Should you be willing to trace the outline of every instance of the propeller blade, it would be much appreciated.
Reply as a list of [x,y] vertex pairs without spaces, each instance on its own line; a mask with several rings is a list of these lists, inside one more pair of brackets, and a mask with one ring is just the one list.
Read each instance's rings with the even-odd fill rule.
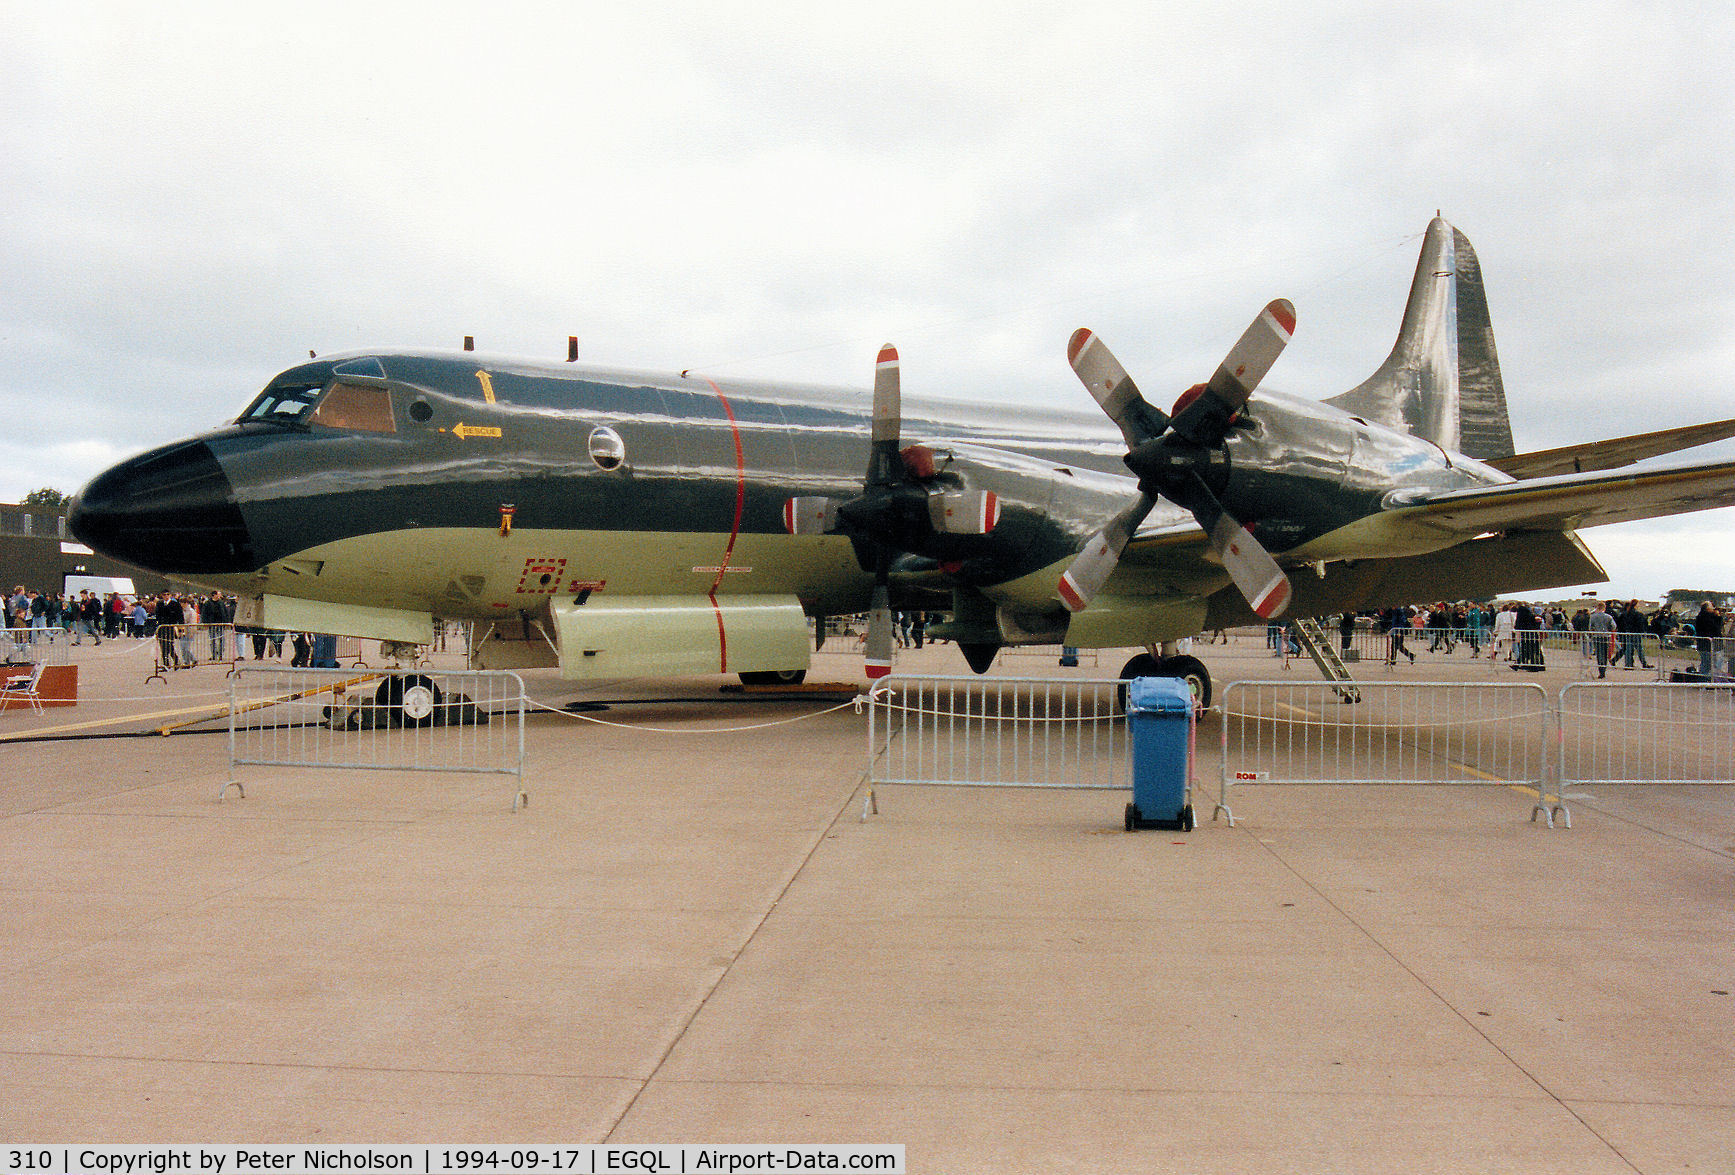
[[1129,450],[1161,434],[1168,425],[1168,418],[1144,400],[1127,371],[1094,333],[1081,327],[1070,337],[1067,358],[1081,382],[1121,431]]
[[1269,303],[1246,329],[1207,383],[1184,394],[1169,427],[1195,444],[1212,444],[1223,438],[1235,413],[1239,412],[1291,339],[1297,322],[1293,306],[1284,298]]
[[998,521],[1000,509],[997,495],[993,491],[976,490],[946,492],[930,495],[928,499],[931,523],[938,533],[961,535],[982,535],[990,533]]
[[1285,611],[1290,601],[1291,585],[1286,575],[1252,534],[1225,513],[1211,533],[1211,546],[1217,551],[1230,575],[1254,611],[1264,619],[1273,619]]
[[812,535],[829,533],[832,526],[838,504],[833,498],[815,496],[798,496],[787,499],[784,506],[783,517],[785,528],[791,535]]
[[1285,611],[1291,599],[1291,585],[1286,575],[1269,553],[1247,529],[1227,513],[1202,479],[1195,478],[1191,508],[1196,518],[1207,532],[1210,545],[1253,610],[1264,619],[1273,619]]
[[865,673],[871,679],[877,679],[890,674],[893,657],[893,617],[890,609],[888,588],[883,578],[873,588],[865,646]]
[[1156,499],[1148,493],[1141,493],[1140,497],[1116,515],[1102,530],[1091,536],[1057,584],[1057,592],[1064,606],[1071,612],[1082,611],[1099,592],[1118,564],[1118,560],[1137,528],[1154,506]]
[[1207,390],[1240,407],[1263,379],[1292,337],[1296,326],[1296,315],[1293,305],[1286,299],[1277,299],[1268,304],[1243,333],[1207,385]]
[[881,486],[897,484],[903,479],[899,451],[901,428],[901,400],[899,358],[896,348],[888,343],[880,350],[876,366],[873,400],[871,434],[872,450],[867,478],[868,485]]

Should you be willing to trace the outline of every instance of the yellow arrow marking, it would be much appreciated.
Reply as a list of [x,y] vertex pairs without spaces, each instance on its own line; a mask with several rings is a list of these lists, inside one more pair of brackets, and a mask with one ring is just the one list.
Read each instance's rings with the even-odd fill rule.
[[502,431],[499,427],[477,426],[469,426],[461,423],[454,426],[451,431],[460,438],[483,437],[498,438],[502,437]]
[[489,373],[480,370],[475,373],[481,385],[486,402],[493,405],[496,401],[491,378]]

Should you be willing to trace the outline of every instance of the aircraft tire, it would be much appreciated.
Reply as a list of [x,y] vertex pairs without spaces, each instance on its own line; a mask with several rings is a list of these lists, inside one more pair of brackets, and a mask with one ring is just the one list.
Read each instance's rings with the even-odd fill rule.
[[376,702],[388,710],[394,720],[406,727],[426,727],[432,724],[435,715],[442,702],[442,692],[428,676],[417,674],[391,676],[382,683],[376,692]]
[[805,680],[806,670],[802,669],[788,670],[756,671],[742,672],[737,674],[743,685],[792,685],[799,684]]
[[1183,655],[1165,659],[1159,663],[1158,675],[1180,678],[1187,683],[1193,694],[1197,709],[1201,711],[1209,708],[1212,700],[1212,687],[1209,671],[1203,663],[1194,657]]
[[[1160,659],[1142,652],[1130,659],[1122,669],[1119,676],[1123,682],[1138,677],[1177,677],[1187,682],[1194,696],[1198,710],[1209,709],[1212,693],[1210,674],[1204,664],[1196,658],[1186,655]],[[1126,689],[1124,685],[1119,688],[1118,698],[1121,708],[1125,709]]]
[[1147,653],[1140,653],[1129,660],[1120,671],[1119,677],[1123,680],[1129,680],[1138,677],[1164,676],[1159,659]]
[[1124,714],[1127,704],[1127,687],[1124,683],[1138,677],[1162,676],[1159,660],[1147,653],[1140,653],[1129,660],[1120,671],[1119,677],[1123,684],[1117,688],[1117,708]]

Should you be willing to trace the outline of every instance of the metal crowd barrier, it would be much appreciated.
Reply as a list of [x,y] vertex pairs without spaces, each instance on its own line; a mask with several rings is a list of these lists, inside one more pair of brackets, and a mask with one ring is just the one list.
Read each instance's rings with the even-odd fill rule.
[[71,664],[70,650],[74,641],[73,635],[60,628],[0,628],[0,663],[10,666],[33,665],[39,663],[52,666]]
[[[1496,643],[1491,629],[1403,629],[1401,648],[1388,632],[1358,627],[1351,635],[1347,659],[1354,673],[1371,666],[1407,670],[1413,663],[1422,669],[1444,657],[1458,664],[1475,657],[1493,673],[1506,675],[1527,655],[1516,637]],[[1610,671],[1624,670],[1630,658],[1634,671],[1648,671],[1654,680],[1665,680],[1670,670],[1692,669],[1698,655],[1684,645],[1691,638],[1672,638],[1666,642],[1651,634],[1612,634],[1603,639],[1575,631],[1543,630],[1535,637],[1529,657],[1539,659],[1547,669],[1570,669],[1584,676],[1597,676],[1599,650]],[[1330,619],[1320,621],[1333,650],[1344,656],[1342,635]]]
[[1006,677],[891,677],[875,685],[868,695],[869,783],[1088,789],[1128,789],[1129,736],[1119,680]]
[[1002,664],[1009,664],[1016,659],[1037,659],[1050,661],[1058,665],[1070,662],[1068,667],[1081,666],[1100,667],[1100,651],[1094,648],[1072,649],[1058,645],[1032,645],[1028,646],[1008,646],[1002,649],[999,654]]
[[[1735,682],[1672,685],[1637,679],[1572,683],[1555,696],[1540,682],[1358,682],[1360,702],[1347,705],[1329,681],[1238,681],[1225,685],[1212,712],[1220,724],[1222,786],[1215,810],[1233,826],[1232,789],[1246,785],[1458,786],[1514,788],[1534,798],[1531,816],[1572,825],[1565,792],[1580,785],[1735,783]],[[892,677],[876,685],[867,696],[869,761],[864,815],[874,803],[873,784],[1112,789],[1130,788],[1131,746],[1118,679]]]
[[152,670],[145,680],[147,684],[153,680],[166,682],[165,671],[196,668],[202,666],[223,666],[228,677],[233,675],[240,652],[234,624],[220,624],[204,624],[158,625],[153,636],[155,655]]
[[524,787],[526,697],[522,678],[511,672],[423,671],[393,674],[375,671],[244,666],[232,674],[229,713],[229,778],[219,797],[233,787],[246,795],[236,768],[244,766],[506,774],[518,779],[513,811],[529,801]]
[[1735,781],[1735,684],[1571,684],[1561,691],[1558,704],[1562,732],[1559,774],[1562,791],[1571,786],[1621,784],[1689,784]]
[[1220,798],[1214,812],[1234,824],[1229,794],[1236,784],[1399,785],[1523,786],[1541,800],[1546,790],[1551,707],[1546,689],[1534,682],[1476,683],[1358,682],[1361,702],[1347,705],[1330,682],[1242,681],[1229,683],[1220,696],[1222,771]]

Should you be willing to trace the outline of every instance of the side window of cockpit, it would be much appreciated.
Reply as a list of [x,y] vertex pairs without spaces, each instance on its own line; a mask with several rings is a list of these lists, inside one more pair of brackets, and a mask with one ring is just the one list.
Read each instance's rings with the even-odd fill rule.
[[348,430],[390,433],[396,432],[389,389],[338,382],[332,386],[309,419],[309,423]]
[[303,423],[317,398],[323,385],[319,383],[292,383],[288,384],[274,384],[265,390],[238,419],[243,422],[256,421],[289,424]]

